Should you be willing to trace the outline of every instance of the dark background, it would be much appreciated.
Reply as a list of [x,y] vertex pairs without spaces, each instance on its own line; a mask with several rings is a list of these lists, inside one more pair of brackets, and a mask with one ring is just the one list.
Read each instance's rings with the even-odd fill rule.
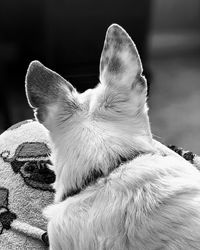
[[32,112],[28,106],[24,91],[24,79],[28,65],[33,60],[39,60],[48,67],[56,71],[70,81],[81,92],[96,85],[98,81],[99,60],[107,27],[112,23],[117,23],[124,27],[137,45],[144,67],[144,73],[148,79],[149,89],[149,102],[153,133],[162,138],[164,142],[177,144],[200,153],[199,143],[200,135],[200,75],[199,71],[200,65],[200,0],[127,0],[123,1],[103,0],[99,1],[89,0],[0,0],[0,7],[0,129],[1,133],[13,123],[32,117]]

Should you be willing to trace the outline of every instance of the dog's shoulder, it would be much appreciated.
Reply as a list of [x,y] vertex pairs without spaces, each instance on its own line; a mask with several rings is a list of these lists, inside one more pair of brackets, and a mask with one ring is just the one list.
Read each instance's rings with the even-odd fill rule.
[[125,183],[126,188],[130,188],[133,192],[134,191],[146,185],[163,185],[163,183],[167,183],[170,185],[165,185],[165,189],[169,188],[177,187],[179,182],[182,183],[181,186],[182,187],[190,185],[191,187],[195,186],[200,189],[200,172],[191,164],[179,156],[173,155],[149,154],[142,154],[134,160],[124,164],[108,176],[107,180],[114,185],[115,183],[119,186],[124,186],[123,183]]

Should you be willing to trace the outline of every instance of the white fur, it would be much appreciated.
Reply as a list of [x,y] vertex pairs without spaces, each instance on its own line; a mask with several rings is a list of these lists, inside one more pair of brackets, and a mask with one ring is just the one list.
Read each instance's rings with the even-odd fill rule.
[[106,180],[101,180],[94,186],[90,187],[79,195],[75,196],[53,206],[48,209],[48,214],[51,219],[49,225],[48,230],[52,249],[113,249],[117,250],[128,249],[193,249],[199,249],[200,209],[200,177],[199,172],[188,163],[176,156],[164,156],[147,154],[138,158],[114,171]]
[[[51,135],[55,146],[54,155],[54,162],[56,169],[56,204],[46,209],[45,214],[50,218],[48,229],[51,249],[55,250],[62,249],[86,250],[91,249],[113,249],[117,250],[134,249],[138,250],[171,249],[199,249],[200,243],[200,174],[193,166],[163,146],[152,140],[148,121],[146,104],[144,102],[140,111],[134,111],[134,107],[125,120],[117,114],[99,107],[103,103],[100,84],[92,93],[85,101],[86,105],[82,111],[71,119],[57,128],[55,124]],[[97,166],[106,173],[110,163],[106,153],[110,152],[115,160],[118,154],[126,155],[135,150],[142,150],[148,153],[137,158],[131,162],[123,165],[108,176],[79,194],[60,202],[62,196],[67,190],[80,184],[82,177],[88,174],[92,167]],[[138,102],[140,98],[135,99],[130,96],[130,101],[125,104],[125,111],[130,109],[134,102]]]
[[[133,43],[123,29],[114,24],[106,34],[115,34],[124,39],[124,45],[117,55],[122,51],[123,66],[128,65],[128,70],[120,71],[118,67],[109,69],[109,65],[103,64],[102,81],[95,89],[79,94],[75,91],[67,91],[66,100],[55,99],[55,94],[50,94],[54,97],[53,110],[53,116],[46,112],[46,120],[42,122],[49,130],[54,145],[53,154],[53,159],[56,175],[55,187],[56,191],[55,204],[45,209],[45,214],[49,218],[48,231],[51,250],[113,250],[157,250],[161,249],[170,250],[179,250],[200,249],[200,173],[195,167],[161,144],[152,139],[147,111],[146,96],[146,83],[141,77],[142,68],[139,57]],[[83,178],[89,174],[92,169],[100,169],[107,176],[98,180],[96,184],[89,186],[78,194],[68,198],[62,201],[62,197],[69,190],[80,186]],[[129,162],[124,163],[108,175],[110,164],[117,161],[120,155],[127,157],[139,150],[145,153]],[[77,108],[71,110],[70,100],[75,100]],[[101,61],[105,61],[104,55],[113,54],[106,50],[102,55]],[[31,86],[28,95],[34,101],[31,91],[35,86]],[[127,51],[127,42],[131,49]],[[108,63],[113,59],[108,57]],[[132,65],[134,72],[130,73]],[[33,94],[39,92],[38,88]],[[106,36],[106,41],[111,42]],[[119,79],[123,79],[123,85]],[[126,53],[133,53],[133,56]]]

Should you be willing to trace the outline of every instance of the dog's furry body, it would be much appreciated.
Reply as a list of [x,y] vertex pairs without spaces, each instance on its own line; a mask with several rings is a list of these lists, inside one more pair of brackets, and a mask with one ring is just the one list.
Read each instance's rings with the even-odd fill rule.
[[[56,191],[55,204],[46,209],[46,213],[49,218],[48,232],[50,240],[50,249],[55,250],[63,249],[76,250],[102,249],[117,250],[133,249],[137,250],[180,249],[200,249],[200,172],[179,156],[152,139],[147,111],[146,98],[147,87],[145,79],[142,75],[142,67],[138,53],[133,42],[126,32],[119,25],[113,25],[107,30],[106,38],[100,64],[100,83],[95,89],[86,91],[82,94],[77,93],[75,89],[59,75],[48,69],[38,62],[34,62],[30,65],[26,79],[27,96],[30,104],[36,111],[36,118],[49,129],[54,147],[53,154],[56,176],[55,187]],[[86,187],[78,194],[63,200],[64,195],[71,189],[80,187],[84,178],[89,175],[93,169],[103,172],[104,177],[100,178],[93,184]],[[110,165],[117,164],[120,155],[128,159],[137,152],[142,152],[131,161],[127,161],[109,173]]]

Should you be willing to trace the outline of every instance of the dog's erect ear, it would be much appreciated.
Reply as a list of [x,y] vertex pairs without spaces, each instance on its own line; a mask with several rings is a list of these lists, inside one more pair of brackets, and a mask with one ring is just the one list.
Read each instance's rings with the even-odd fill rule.
[[70,106],[68,111],[72,112],[73,106],[74,105],[70,105],[70,100],[73,91],[76,91],[71,84],[65,80],[65,79],[55,72],[47,68],[42,64],[38,61],[34,61],[30,63],[26,76],[26,92],[29,104],[35,111],[36,118],[42,123],[46,123],[45,122],[49,116],[53,116],[56,109],[59,104],[63,101],[62,105],[65,106],[68,104]]
[[128,90],[132,89],[137,86],[139,88],[146,88],[146,81],[141,77],[142,71],[142,66],[138,52],[135,45],[130,37],[123,28],[116,24],[113,24],[108,28],[105,39],[104,46],[101,57],[100,62],[100,82],[109,86],[120,87],[127,88]]

